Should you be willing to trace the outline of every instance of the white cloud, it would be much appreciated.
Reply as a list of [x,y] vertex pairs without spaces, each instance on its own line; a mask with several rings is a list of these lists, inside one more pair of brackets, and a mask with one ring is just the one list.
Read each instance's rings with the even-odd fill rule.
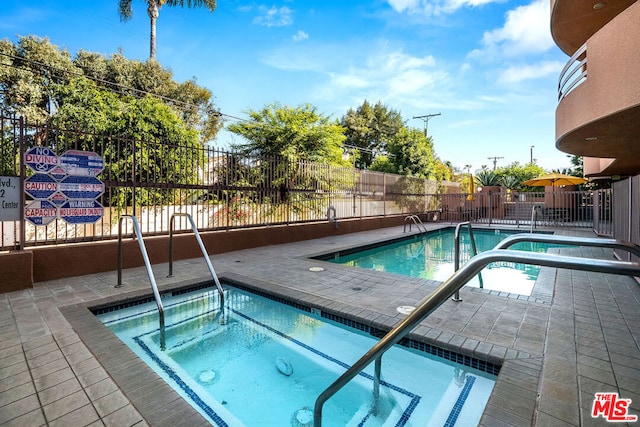
[[444,71],[435,68],[436,61],[432,56],[418,57],[412,56],[400,51],[380,53],[370,57],[364,62],[365,66],[354,66],[344,70],[334,70],[329,74],[330,79],[323,91],[325,97],[341,97],[349,90],[351,96],[370,99],[380,99],[384,102],[392,104],[396,102],[410,103],[412,98],[422,98],[427,90],[431,94],[445,86],[449,75]]
[[484,33],[482,42],[484,49],[473,51],[472,55],[497,54],[512,56],[523,54],[533,54],[545,52],[554,46],[549,27],[549,0],[535,0],[528,5],[518,7],[506,13],[506,20],[503,27]]
[[538,64],[534,64],[521,66],[513,66],[509,67],[501,73],[498,79],[500,82],[509,84],[516,83],[526,80],[545,78],[551,76],[557,76],[565,65],[557,61],[545,61]]
[[305,40],[309,38],[309,34],[301,30],[299,30],[293,37],[293,41],[297,42]]
[[292,10],[285,6],[278,8],[273,5],[270,9],[262,5],[259,9],[262,15],[254,17],[253,23],[259,25],[270,27],[279,27],[288,26],[293,23]]
[[400,13],[404,12],[406,10],[414,10],[420,2],[417,0],[388,0],[388,2],[393,9]]
[[439,15],[445,13],[452,13],[463,7],[477,7],[491,3],[500,3],[506,0],[387,0],[390,6],[398,13],[405,13],[411,15],[424,15],[428,16],[435,15]]
[[324,100],[355,99],[360,103],[362,99],[381,100],[389,105],[427,102],[427,97],[431,102],[445,98],[436,94],[448,90],[450,83],[449,74],[437,65],[434,56],[413,56],[399,49],[390,49],[384,42],[375,47],[352,46],[346,49],[344,45],[307,46],[303,49],[281,49],[272,51],[262,57],[264,63],[275,68],[292,71],[316,73],[328,77],[312,89],[314,95]]

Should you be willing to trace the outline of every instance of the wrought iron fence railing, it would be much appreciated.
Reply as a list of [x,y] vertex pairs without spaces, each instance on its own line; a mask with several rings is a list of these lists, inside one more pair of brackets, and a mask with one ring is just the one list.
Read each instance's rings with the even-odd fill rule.
[[[92,241],[118,238],[117,221],[122,214],[137,216],[143,235],[169,234],[169,220],[174,213],[188,213],[201,231],[318,221],[326,220],[327,207],[334,206],[337,219],[405,214],[441,209],[438,193],[458,192],[458,183],[442,182],[303,161],[291,162],[275,157],[261,157],[207,147],[168,143],[160,137],[154,140],[140,140],[121,135],[99,135],[48,126],[33,125],[12,117],[0,117],[0,175],[20,184],[20,212],[31,200],[21,192],[23,181],[33,173],[23,163],[25,151],[33,147],[47,147],[59,156],[69,150],[79,150],[98,153],[104,161],[104,170],[97,176],[104,184],[104,193],[96,199],[104,208],[104,214],[97,222],[90,224],[71,224],[58,217],[47,225],[37,226],[21,218],[0,218],[1,251],[41,245]],[[177,222],[175,230],[186,229],[188,224]]]
[[[189,213],[200,231],[287,224],[327,220],[327,208],[332,205],[337,219],[416,214],[424,215],[422,220],[454,222],[470,221],[489,225],[574,227],[593,228],[599,235],[612,235],[612,190],[574,191],[559,187],[547,192],[514,193],[502,190],[461,195],[458,183],[443,182],[303,161],[291,162],[275,157],[260,157],[208,147],[164,143],[162,138],[142,141],[119,135],[97,135],[46,126],[31,125],[20,119],[0,116],[0,202],[3,208],[0,212],[0,250],[4,251],[31,246],[92,241],[118,238],[118,218],[124,214],[137,216],[143,235],[169,234],[169,219],[176,213]],[[37,226],[25,220],[23,215],[6,218],[4,207],[10,203],[19,204],[20,213],[31,200],[22,192],[23,182],[33,173],[23,164],[24,152],[34,146],[47,147],[59,155],[71,149],[98,153],[104,161],[104,170],[98,177],[104,184],[105,192],[97,198],[104,208],[104,215],[93,224],[71,224],[58,217],[45,226]],[[188,224],[179,218],[175,230],[187,230]],[[19,190],[12,189],[13,199],[7,199],[10,189],[4,186],[10,181]],[[534,206],[538,209],[533,225],[531,212]]]

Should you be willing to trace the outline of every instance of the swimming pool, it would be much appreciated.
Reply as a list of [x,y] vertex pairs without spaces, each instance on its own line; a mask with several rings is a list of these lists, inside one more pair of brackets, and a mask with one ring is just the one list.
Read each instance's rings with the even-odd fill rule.
[[[454,229],[449,228],[398,240],[385,244],[379,244],[374,247],[358,248],[338,252],[316,258],[335,263],[440,281],[448,279],[455,271],[454,264],[455,248]],[[523,295],[531,295],[534,286],[540,270],[539,266],[507,262],[489,264],[481,273],[482,279],[482,286],[486,289]],[[473,229],[478,253],[493,249],[500,241],[517,232],[510,231]],[[468,232],[463,230],[460,235],[460,266],[472,257],[472,247]],[[554,245],[538,243],[518,243],[509,249],[537,252],[544,252]],[[477,275],[467,285],[474,287],[482,287]]]
[[[99,314],[98,318],[215,426],[304,426],[312,424],[312,408],[318,395],[378,340],[362,331],[325,319],[319,311],[300,306],[294,307],[226,285],[225,307],[221,310],[216,289],[210,288],[164,297],[166,329],[166,351],[160,351],[157,311],[153,302]],[[396,346],[382,358],[382,380],[377,412],[373,410],[372,384],[373,366],[367,369],[326,404],[323,413],[325,426],[438,425],[477,425],[496,377],[467,366],[456,364],[418,351]]]

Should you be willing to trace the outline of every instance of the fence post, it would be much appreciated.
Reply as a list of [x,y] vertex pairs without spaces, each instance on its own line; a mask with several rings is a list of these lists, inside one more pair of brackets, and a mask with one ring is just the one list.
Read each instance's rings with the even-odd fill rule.
[[25,228],[26,224],[25,214],[24,216],[25,208],[25,203],[26,203],[24,190],[24,182],[26,175],[26,166],[24,162],[25,150],[25,144],[24,140],[25,136],[25,122],[23,117],[19,117],[19,122],[19,172],[20,200],[19,204],[20,214],[20,235],[19,250],[24,250],[26,238],[26,232]]

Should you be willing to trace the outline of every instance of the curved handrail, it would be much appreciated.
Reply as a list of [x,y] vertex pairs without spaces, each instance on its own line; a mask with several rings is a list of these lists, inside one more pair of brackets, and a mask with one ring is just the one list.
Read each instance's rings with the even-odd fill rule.
[[169,247],[169,272],[168,277],[173,277],[173,244],[174,218],[177,216],[183,216],[187,218],[193,231],[202,253],[210,273],[216,285],[219,294],[221,306],[224,306],[224,292],[214,269],[196,226],[190,214],[177,212],[172,214],[170,218]]
[[124,214],[119,218],[118,231],[118,271],[116,288],[122,287],[122,224],[124,219],[130,219],[132,222],[135,234],[137,238],[141,251],[143,259],[153,292],[155,301],[158,309],[159,319],[160,342],[161,350],[165,350],[165,324],[164,309],[151,266],[138,222],[135,216]]
[[[559,76],[558,89],[558,101],[562,100],[567,94],[586,79],[587,75],[587,57],[586,53],[587,47],[585,43],[584,45],[580,47],[568,61],[563,68]],[[575,75],[579,70],[582,70],[581,74]],[[584,57],[583,58],[579,60],[580,57]]]
[[551,267],[571,269],[640,277],[640,264],[631,262],[601,260],[555,255],[544,253],[533,253],[521,251],[500,249],[484,252],[474,257],[437,288],[409,315],[390,331],[377,343],[326,389],[317,397],[314,407],[314,427],[322,427],[322,410],[324,403],[364,369],[375,359],[380,357],[391,347],[396,344],[449,298],[469,280],[490,263],[503,261]]
[[614,239],[592,238],[585,238],[565,236],[523,233],[510,236],[501,241],[494,249],[505,249],[519,242],[532,242],[569,245],[578,246],[601,247],[611,249],[621,249],[640,257],[640,246],[628,241]]
[[336,229],[338,228],[338,224],[336,212],[336,208],[332,205],[330,205],[327,209],[326,216],[329,221],[334,223]]
[[426,232],[428,231],[426,227],[419,217],[417,215],[413,214],[406,217],[405,218],[405,222],[403,232],[406,232],[406,221],[410,219],[417,227],[420,232]]
[[537,215],[538,210],[540,207],[540,205],[533,205],[532,207],[531,220],[531,224],[530,231],[532,234],[535,227],[535,222],[537,218],[538,214]]
[[[472,227],[471,222],[467,221],[465,222],[457,223],[454,233],[454,242],[455,247],[454,258],[454,271],[457,271],[460,267],[460,231],[463,226],[467,226],[469,232],[472,249],[473,256],[476,256],[478,253],[476,245]],[[459,294],[459,290],[454,293],[453,300],[457,302],[462,301]],[[481,273],[478,273],[480,288],[483,288],[483,281]]]

